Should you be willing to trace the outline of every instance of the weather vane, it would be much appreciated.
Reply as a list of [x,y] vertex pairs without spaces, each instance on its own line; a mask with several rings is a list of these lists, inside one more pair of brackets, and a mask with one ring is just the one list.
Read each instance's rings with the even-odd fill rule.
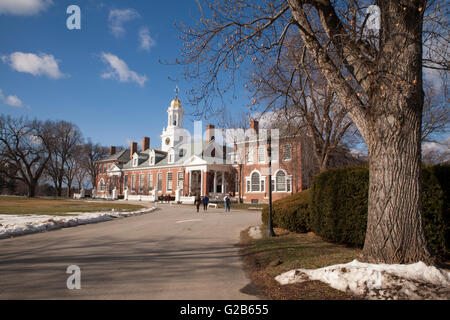
[[174,90],[176,94],[176,98],[178,98],[179,87],[177,85],[175,89],[176,90]]

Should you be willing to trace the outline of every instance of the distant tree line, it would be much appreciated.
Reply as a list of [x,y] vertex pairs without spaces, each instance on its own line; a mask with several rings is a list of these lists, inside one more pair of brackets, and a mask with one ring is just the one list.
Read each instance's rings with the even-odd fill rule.
[[65,195],[70,197],[74,188],[80,189],[95,184],[96,174],[95,162],[108,154],[108,148],[99,144],[95,144],[89,139],[85,140],[80,129],[75,124],[65,121],[51,121],[31,120],[23,116],[16,118],[6,115],[0,115],[0,192],[6,192],[10,194],[19,193],[25,189],[28,197],[34,197],[39,189],[45,194],[51,193],[56,196],[63,196],[63,190],[67,191]]

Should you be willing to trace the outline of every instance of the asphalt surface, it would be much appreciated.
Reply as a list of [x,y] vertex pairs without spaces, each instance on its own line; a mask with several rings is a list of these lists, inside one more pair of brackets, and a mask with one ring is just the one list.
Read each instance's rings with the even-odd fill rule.
[[[252,292],[247,290],[250,281],[245,276],[238,246],[240,232],[250,226],[260,225],[260,212],[243,210],[225,213],[223,209],[208,209],[208,213],[196,213],[193,206],[173,206],[158,204],[159,210],[143,215],[12,238],[0,240],[0,299],[215,299],[258,299]],[[66,283],[70,275],[66,271],[69,265],[78,265],[81,271],[81,289],[68,290]]]

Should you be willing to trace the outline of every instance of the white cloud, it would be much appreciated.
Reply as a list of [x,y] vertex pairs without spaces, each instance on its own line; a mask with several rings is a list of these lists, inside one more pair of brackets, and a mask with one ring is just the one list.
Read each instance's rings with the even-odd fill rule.
[[150,33],[148,28],[146,27],[142,27],[139,32],[139,34],[140,48],[144,50],[149,52],[151,48],[155,46],[156,44],[155,40],[150,36]]
[[114,36],[118,37],[122,36],[125,32],[124,24],[127,22],[140,17],[139,13],[135,10],[130,8],[128,9],[122,9],[124,10],[116,9],[111,9],[109,13],[109,27],[111,31]]
[[123,82],[134,82],[138,83],[140,87],[144,86],[145,82],[147,81],[147,77],[144,75],[139,75],[134,71],[130,70],[127,64],[122,60],[116,56],[110,53],[102,53],[101,56],[105,63],[109,64],[109,71],[104,73],[101,75],[103,78],[120,80],[118,81]]
[[21,107],[23,104],[21,100],[18,97],[14,95],[4,96],[2,91],[0,88],[0,101],[10,106],[17,107]]
[[52,0],[0,0],[0,14],[25,15],[34,15],[46,9],[50,5],[52,4]]
[[19,72],[29,73],[35,76],[45,75],[51,78],[56,79],[64,77],[64,74],[60,71],[57,60],[55,60],[54,56],[49,54],[41,53],[38,55],[31,53],[15,52],[7,56],[2,56],[2,61],[9,64],[11,68]]

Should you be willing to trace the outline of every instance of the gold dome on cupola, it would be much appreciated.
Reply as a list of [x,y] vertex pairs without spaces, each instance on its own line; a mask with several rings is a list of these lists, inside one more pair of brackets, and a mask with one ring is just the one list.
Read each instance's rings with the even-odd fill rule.
[[182,106],[181,102],[178,98],[178,94],[179,90],[178,86],[176,86],[175,91],[176,95],[175,99],[172,100],[170,106],[170,107],[175,109],[183,107]]
[[171,105],[169,105],[173,108],[180,108],[182,105],[180,100],[177,97],[171,101]]

